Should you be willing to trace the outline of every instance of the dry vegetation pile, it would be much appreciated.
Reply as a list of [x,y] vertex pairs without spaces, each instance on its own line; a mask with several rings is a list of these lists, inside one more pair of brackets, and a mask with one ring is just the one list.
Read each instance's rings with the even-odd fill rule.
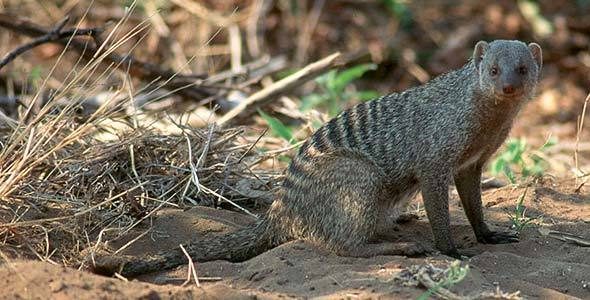
[[[67,262],[103,235],[114,237],[149,217],[156,210],[164,206],[184,207],[193,205],[230,206],[248,213],[242,200],[251,200],[244,203],[251,208],[252,200],[268,198],[275,181],[275,174],[262,171],[252,172],[261,157],[253,148],[254,144],[243,137],[244,133],[241,128],[225,129],[198,129],[183,127],[182,134],[163,134],[147,128],[129,129],[116,139],[106,142],[94,137],[99,129],[87,123],[81,124],[72,123],[69,117],[47,116],[35,124],[27,124],[3,135],[2,169],[7,170],[2,177],[2,224],[0,230],[3,254],[13,257],[35,254],[39,259],[62,262]],[[86,127],[86,132],[82,133],[78,129]]]
[[[2,116],[0,174],[0,252],[3,258],[34,257],[46,261],[77,265],[81,250],[124,233],[163,207],[184,207],[198,205],[231,207],[254,216],[245,206],[253,207],[255,200],[271,200],[277,172],[261,170],[253,171],[266,157],[254,148],[261,138],[260,133],[240,127],[224,128],[211,124],[203,128],[187,126],[188,117],[166,115],[152,116],[145,107],[172,94],[166,91],[172,81],[169,77],[152,80],[153,87],[134,92],[125,66],[139,64],[140,69],[151,70],[147,63],[122,59],[117,53],[127,40],[142,33],[139,26],[125,33],[122,28],[127,25],[129,14],[115,25],[115,29],[95,46],[71,38],[77,31],[63,29],[66,19],[51,31],[64,36],[54,41],[67,43],[67,49],[80,50],[80,58],[68,71],[60,68],[61,64],[69,64],[64,50],[45,80],[40,79],[31,95],[22,89],[17,97],[7,97],[15,105],[7,105]],[[15,21],[30,29],[42,29],[28,20]],[[206,91],[223,91],[227,88],[211,85]],[[106,92],[103,83],[115,80]],[[102,101],[90,97],[99,93]],[[62,82],[52,81],[62,74]],[[178,76],[185,80],[198,76]],[[251,78],[242,73],[243,81]],[[226,76],[239,76],[229,72]]]

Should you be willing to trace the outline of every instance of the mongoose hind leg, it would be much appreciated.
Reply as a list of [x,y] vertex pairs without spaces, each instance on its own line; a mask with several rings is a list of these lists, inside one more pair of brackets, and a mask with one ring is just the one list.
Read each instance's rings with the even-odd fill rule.
[[[408,203],[415,197],[418,192],[418,185],[410,181],[409,183],[396,184],[395,188],[389,187],[385,192],[385,193],[378,204],[378,211],[379,215],[377,225],[377,234],[381,236],[389,236],[394,232],[403,231],[404,229],[400,224],[408,223],[419,218],[417,215],[407,211]],[[404,187],[401,190],[400,187]]]
[[419,245],[411,243],[384,243],[374,244],[370,243],[376,235],[377,220],[380,216],[380,204],[387,195],[387,191],[384,185],[385,175],[381,169],[373,162],[356,153],[343,153],[339,152],[295,160],[287,174],[285,185],[284,210],[294,221],[293,236],[309,240],[342,256],[367,257],[378,255],[416,255],[424,252]]

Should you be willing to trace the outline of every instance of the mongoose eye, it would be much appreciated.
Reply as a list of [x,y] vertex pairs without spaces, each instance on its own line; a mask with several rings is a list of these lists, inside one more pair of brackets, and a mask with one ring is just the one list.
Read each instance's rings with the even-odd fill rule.
[[499,71],[497,67],[496,66],[492,66],[490,70],[490,75],[495,76],[497,75]]
[[527,69],[525,66],[522,66],[518,67],[518,73],[522,75],[526,75],[528,70]]

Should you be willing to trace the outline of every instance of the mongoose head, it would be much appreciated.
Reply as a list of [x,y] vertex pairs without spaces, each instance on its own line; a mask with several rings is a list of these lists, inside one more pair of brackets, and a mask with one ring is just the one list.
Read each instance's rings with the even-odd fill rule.
[[535,92],[535,88],[539,79],[542,65],[542,51],[539,45],[535,43],[526,44],[519,41],[497,40],[489,43],[482,41],[478,42],[475,47],[473,57],[474,64],[479,76],[479,87],[481,91],[490,95],[500,100],[518,100],[531,98]]

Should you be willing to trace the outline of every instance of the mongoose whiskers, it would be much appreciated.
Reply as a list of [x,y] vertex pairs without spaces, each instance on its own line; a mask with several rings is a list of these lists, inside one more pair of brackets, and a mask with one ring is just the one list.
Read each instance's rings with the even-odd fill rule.
[[[373,242],[379,224],[392,222],[408,200],[420,191],[433,234],[435,247],[443,253],[455,257],[462,255],[454,245],[450,230],[448,186],[454,181],[466,214],[478,241],[482,243],[507,243],[519,241],[512,233],[491,231],[485,223],[482,211],[480,182],[482,170],[486,162],[507,137],[515,117],[523,105],[534,96],[542,65],[542,50],[536,43],[525,44],[519,41],[497,40],[489,43],[481,41],[476,44],[472,59],[460,69],[444,74],[423,85],[354,106],[328,122],[304,143],[289,167],[279,195],[262,219],[251,226],[217,238],[190,241],[185,247],[194,261],[224,260],[243,261],[289,240],[304,239],[344,256],[366,257],[377,255],[414,255],[424,251],[414,243]],[[118,271],[127,277],[177,266],[187,261],[181,249],[173,249],[151,258],[97,257],[95,271],[101,273]]]

